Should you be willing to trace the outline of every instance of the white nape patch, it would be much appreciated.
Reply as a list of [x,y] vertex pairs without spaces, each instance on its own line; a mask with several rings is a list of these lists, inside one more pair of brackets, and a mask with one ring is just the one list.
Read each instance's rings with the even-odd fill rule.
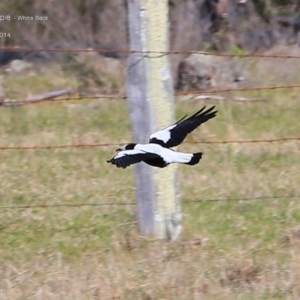
[[146,153],[151,153],[156,154],[163,158],[164,161],[168,163],[172,162],[173,158],[173,152],[176,153],[168,148],[165,148],[158,144],[152,143],[148,143],[150,144],[138,144],[135,149],[142,151],[143,153],[148,152]]
[[151,138],[155,138],[164,142],[165,143],[166,143],[170,140],[171,136],[170,130],[171,130],[177,126],[176,124],[171,126],[170,126],[162,130],[158,131],[154,133],[150,136],[150,140]]
[[134,149],[139,150],[143,153],[147,152],[148,153],[154,153],[162,157],[165,162],[168,163],[186,163],[190,161],[193,155],[194,154],[187,153],[177,152],[167,148],[165,148],[159,145],[159,144],[152,143],[150,144],[138,144]]
[[135,147],[135,149],[142,152],[142,153],[146,152],[150,153],[154,153],[160,155],[161,151],[162,151],[163,147],[157,144],[153,144],[155,143],[151,144],[137,144]]
[[169,164],[172,163],[186,163],[190,162],[191,158],[192,158],[193,154],[187,153],[177,152],[167,148],[161,146],[161,145],[153,143],[148,143],[150,144],[137,144],[133,150],[127,150],[119,152],[114,158],[116,159],[131,155],[133,156],[139,154],[143,154],[150,153],[155,154],[161,157],[165,162]]

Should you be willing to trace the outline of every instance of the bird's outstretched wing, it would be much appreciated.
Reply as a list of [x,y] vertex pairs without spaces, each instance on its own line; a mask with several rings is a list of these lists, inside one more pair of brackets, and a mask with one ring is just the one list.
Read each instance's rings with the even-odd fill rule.
[[153,133],[150,137],[149,143],[155,143],[167,148],[175,147],[182,143],[186,136],[194,130],[199,126],[207,121],[212,118],[216,116],[217,111],[213,111],[215,106],[210,108],[205,111],[206,105],[204,107],[191,116],[187,118],[185,116],[179,120],[174,124],[162,130]]
[[106,161],[107,162],[117,166],[119,168],[125,168],[133,164],[135,164],[141,162],[145,160],[160,157],[156,154],[147,152],[140,150],[124,150],[126,151],[121,151],[117,154],[111,159]]

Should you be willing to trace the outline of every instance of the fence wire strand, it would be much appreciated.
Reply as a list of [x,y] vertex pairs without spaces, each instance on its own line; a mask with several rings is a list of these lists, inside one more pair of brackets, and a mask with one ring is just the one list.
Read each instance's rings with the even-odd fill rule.
[[[132,54],[138,54],[142,55],[141,59],[146,57],[151,58],[157,58],[166,55],[195,54],[211,56],[247,58],[262,58],[285,59],[300,59],[299,55],[283,55],[261,54],[234,54],[217,52],[213,53],[198,51],[142,51],[123,49],[83,49],[69,48],[65,49],[51,48],[43,48],[13,47],[6,46],[0,47],[0,51],[46,52],[65,53],[84,53],[115,54],[127,55]],[[126,95],[118,95],[79,96],[53,98],[33,101],[23,100],[15,100],[11,101],[7,100],[1,102],[0,106],[16,107],[25,104],[36,104],[45,102],[74,101],[81,101],[91,99],[127,99]],[[269,86],[259,87],[234,88],[218,89],[214,89],[202,91],[177,92],[175,96],[195,96],[203,94],[212,94],[232,92],[249,92],[273,90],[286,89],[295,89],[300,88],[300,84],[292,85]],[[136,206],[135,202],[117,203],[89,203],[67,204],[48,204],[26,205],[0,205],[0,209],[27,209],[50,208],[69,208],[84,207],[107,206]],[[71,144],[51,146],[42,146],[38,145],[26,146],[0,146],[0,150],[49,150],[73,148],[77,149],[101,147],[114,146],[118,146],[126,143],[95,143],[93,144]],[[191,200],[185,200],[181,202],[188,204],[215,202],[241,202],[263,200],[296,199],[300,199],[300,195],[284,195],[282,196],[270,195],[268,196],[232,198],[218,198]],[[287,142],[292,141],[300,141],[300,137],[283,138],[254,140],[239,140],[217,141],[190,141],[185,143],[196,144],[206,144],[210,145],[217,144],[238,144],[261,143]]]
[[[71,208],[84,207],[107,206],[134,206],[137,204],[133,202],[128,202],[124,203],[120,202],[114,203],[89,203],[67,204],[50,204],[28,205],[24,205],[0,206],[0,209],[21,209],[54,208]],[[181,202],[184,203],[189,204],[196,203],[222,202],[243,202],[263,200],[296,199],[300,199],[300,195],[291,195],[275,196],[271,195],[269,196],[250,197],[238,198],[213,198],[209,199],[189,200],[185,200]]]
[[111,54],[141,54],[145,55],[149,54],[162,55],[177,55],[184,54],[188,55],[191,54],[195,54],[211,56],[231,57],[248,58],[263,58],[286,59],[300,59],[300,55],[275,55],[271,54],[251,53],[240,54],[216,52],[209,52],[211,53],[200,51],[144,51],[140,50],[118,49],[100,49],[88,48],[84,49],[74,48],[36,48],[13,46],[4,46],[0,47],[0,51],[12,51],[35,52],[44,52],[67,53],[88,53]]
[[[234,54],[217,52],[213,53],[209,53],[201,51],[143,51],[123,49],[94,49],[90,48],[86,49],[70,48],[63,49],[61,48],[35,48],[11,46],[0,47],[0,51],[13,51],[36,52],[46,52],[69,53],[78,53],[83,52],[87,53],[94,52],[101,54],[143,54],[142,59],[146,57],[153,58],[157,58],[165,55],[188,54],[195,54],[211,56],[237,57],[242,58],[265,58],[288,59],[299,59],[300,56],[294,55],[278,55],[256,54]],[[293,85],[270,86],[262,87],[229,88],[223,89],[214,89],[203,91],[196,91],[180,92],[176,93],[176,96],[196,95],[207,94],[213,94],[231,92],[251,92],[268,90],[287,89],[291,89],[300,88],[300,84],[295,84]],[[17,106],[27,104],[36,104],[46,102],[71,101],[78,101],[90,99],[127,99],[126,95],[101,95],[97,96],[55,98],[31,101],[25,100],[4,101],[0,102],[0,106]]]
[[[12,107],[22,105],[37,104],[45,102],[49,102],[72,101],[82,101],[92,99],[106,99],[123,100],[127,99],[127,95],[100,95],[98,96],[92,96],[72,97],[54,98],[37,100],[33,101],[23,100],[12,100],[14,101],[7,100],[0,102],[0,106],[10,106]],[[176,96],[195,96],[205,94],[214,94],[232,92],[248,92],[265,91],[269,90],[290,89],[295,89],[300,88],[300,84],[295,85],[291,85],[273,86],[258,87],[250,88],[236,88],[218,89],[214,89],[202,91],[197,91],[179,92],[174,95]],[[215,101],[219,101],[221,100],[211,99]],[[242,103],[244,101],[239,101]],[[255,101],[252,102],[255,103]]]
[[[37,145],[27,146],[0,146],[0,151],[3,150],[53,150],[58,149],[79,148],[92,148],[99,147],[118,146],[126,144],[126,142],[121,142],[119,143],[105,143],[83,144],[71,144],[51,146],[41,146]],[[184,143],[191,144],[205,144],[209,145],[214,144],[238,144],[261,143],[268,143],[283,142],[300,141],[300,137],[291,137],[287,138],[268,139],[254,140],[239,140],[217,141],[188,141]]]

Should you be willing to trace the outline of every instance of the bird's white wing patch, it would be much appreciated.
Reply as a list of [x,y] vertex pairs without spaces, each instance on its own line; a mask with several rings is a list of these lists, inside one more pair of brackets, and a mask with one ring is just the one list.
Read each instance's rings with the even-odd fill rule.
[[171,130],[177,126],[177,124],[175,124],[173,125],[168,127],[162,130],[158,131],[154,133],[150,136],[150,139],[157,139],[163,141],[165,143],[166,143],[170,140],[171,136],[170,130]]
[[205,111],[206,105],[204,107],[189,117],[185,116],[172,125],[151,135],[149,143],[155,143],[167,148],[171,148],[177,146],[182,143],[189,133],[193,131],[202,124],[215,117],[217,112],[218,111],[214,111],[214,106],[206,110]]

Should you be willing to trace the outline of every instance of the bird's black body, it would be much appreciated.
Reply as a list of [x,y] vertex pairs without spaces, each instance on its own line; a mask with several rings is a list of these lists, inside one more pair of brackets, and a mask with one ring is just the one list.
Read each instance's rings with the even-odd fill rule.
[[179,152],[177,152],[170,148],[175,147],[182,143],[188,134],[190,133],[203,123],[216,116],[217,111],[214,111],[214,106],[206,110],[205,111],[206,105],[204,107],[188,118],[185,116],[172,125],[151,135],[148,144],[142,144],[130,143],[121,148],[117,149],[118,153],[111,159],[106,162],[116,165],[118,167],[125,168],[131,165],[142,161],[151,166],[163,168],[172,163],[180,163],[190,165],[194,165],[198,163],[202,157],[202,153],[200,152],[191,154]]
[[151,166],[162,168],[163,168],[169,165],[169,163],[165,162],[163,158],[159,156],[156,156],[158,157],[143,160],[145,163]]

